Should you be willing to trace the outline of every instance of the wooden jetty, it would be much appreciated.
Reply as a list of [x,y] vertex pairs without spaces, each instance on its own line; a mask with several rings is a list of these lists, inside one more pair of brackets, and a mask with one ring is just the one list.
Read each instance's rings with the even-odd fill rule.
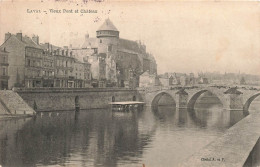
[[112,105],[112,110],[117,111],[128,111],[133,110],[138,108],[142,108],[145,103],[144,102],[134,101],[122,101],[120,102],[113,102],[109,103]]

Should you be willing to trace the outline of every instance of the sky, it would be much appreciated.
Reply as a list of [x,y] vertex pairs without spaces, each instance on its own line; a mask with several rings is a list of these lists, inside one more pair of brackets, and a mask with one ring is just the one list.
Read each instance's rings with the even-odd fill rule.
[[[147,51],[153,54],[157,62],[158,69],[158,73],[171,72],[182,72],[186,73],[195,72],[212,72],[216,71],[222,73],[226,72],[255,74],[260,75],[260,2],[244,2],[202,1],[148,2],[88,2],[86,3],[74,1],[36,1],[32,0],[27,2],[13,0],[12,2],[4,1],[0,1],[0,43],[4,43],[4,34],[7,32],[14,33],[21,32],[25,35],[31,36],[35,34],[40,36],[40,43],[49,42],[55,45],[62,46],[68,46],[73,38],[82,41],[87,33],[92,37],[96,36],[96,31],[107,17],[111,20],[120,32],[120,37],[125,39],[136,40],[140,40],[147,46]],[[50,9],[55,9],[59,10],[68,9],[73,9],[73,13],[50,13]],[[96,10],[98,13],[74,13],[76,9],[92,10]],[[40,10],[42,13],[31,13],[27,11]]]

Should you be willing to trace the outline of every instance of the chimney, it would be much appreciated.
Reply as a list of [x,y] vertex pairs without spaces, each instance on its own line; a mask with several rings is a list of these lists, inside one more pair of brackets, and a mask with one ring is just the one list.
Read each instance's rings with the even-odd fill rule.
[[37,35],[33,35],[32,39],[38,46],[39,44],[39,36]]
[[86,41],[89,37],[89,34],[87,33],[85,36]]
[[48,51],[51,51],[50,44],[49,43],[45,43],[47,46]]
[[22,40],[22,33],[17,33],[16,36],[21,42]]
[[7,32],[9,33],[5,33],[5,41],[11,37],[11,33]]

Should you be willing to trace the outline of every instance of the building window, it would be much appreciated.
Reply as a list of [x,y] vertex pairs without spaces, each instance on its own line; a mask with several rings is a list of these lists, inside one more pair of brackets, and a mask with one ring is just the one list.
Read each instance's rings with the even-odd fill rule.
[[30,66],[30,59],[27,59],[27,66]]
[[37,71],[37,75],[39,78],[40,74],[40,71]]
[[6,58],[7,57],[3,56],[3,63],[6,63]]
[[3,68],[3,76],[7,75],[7,69],[5,68]]
[[102,40],[100,38],[100,43],[102,43]]

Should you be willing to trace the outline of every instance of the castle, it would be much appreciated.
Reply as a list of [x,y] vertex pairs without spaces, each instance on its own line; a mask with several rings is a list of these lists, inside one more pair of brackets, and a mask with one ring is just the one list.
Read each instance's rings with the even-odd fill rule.
[[96,32],[96,37],[94,38],[89,37],[89,33],[85,35],[85,40],[81,47],[71,49],[77,58],[83,59],[91,64],[92,82],[93,86],[96,87],[110,86],[127,87],[133,88],[138,87],[139,83],[139,77],[142,73],[147,72],[151,74],[157,74],[157,67],[156,62],[153,56],[146,52],[146,46],[139,41],[134,41],[123,39],[119,37],[120,32],[113,24],[110,19],[106,19],[105,21]]

